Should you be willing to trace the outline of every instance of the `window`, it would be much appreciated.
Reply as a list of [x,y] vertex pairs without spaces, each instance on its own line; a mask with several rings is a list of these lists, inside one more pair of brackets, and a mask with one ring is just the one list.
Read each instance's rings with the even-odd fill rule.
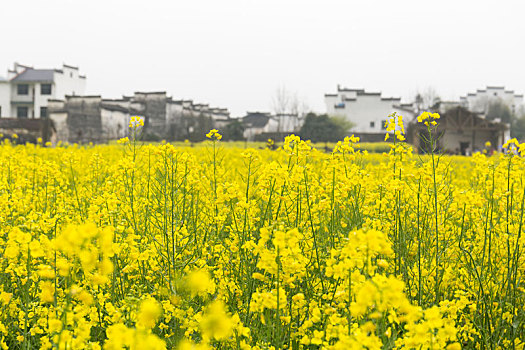
[[375,128],[375,123],[376,122],[372,121],[370,123],[370,128]]
[[28,116],[28,107],[24,107],[21,106],[17,107],[17,117],[20,118],[27,118]]
[[386,120],[382,120],[381,124],[381,128],[382,130],[386,130],[386,126],[387,122]]
[[40,118],[46,118],[48,116],[47,113],[47,107],[40,107]]
[[0,117],[2,117],[2,109],[0,105]]
[[17,94],[20,95],[28,95],[29,93],[29,85],[25,84],[21,84],[17,85]]
[[51,95],[51,91],[52,89],[51,84],[41,84],[41,88],[40,91],[41,95]]

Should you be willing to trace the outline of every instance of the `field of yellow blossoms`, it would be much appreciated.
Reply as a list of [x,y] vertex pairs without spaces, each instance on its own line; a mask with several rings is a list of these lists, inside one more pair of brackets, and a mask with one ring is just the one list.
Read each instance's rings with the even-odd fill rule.
[[[525,226],[525,146],[513,140],[504,145],[505,152],[491,157],[479,153],[471,157],[445,156],[435,153],[417,155],[405,144],[402,118],[392,116],[387,127],[393,142],[390,154],[368,154],[359,150],[357,137],[346,138],[330,153],[321,152],[292,134],[278,150],[246,149],[225,147],[217,130],[212,130],[204,147],[143,144],[134,138],[142,126],[138,119],[130,123],[130,137],[114,145],[45,147],[4,142],[0,147],[0,349],[461,349],[524,349],[525,329]],[[438,121],[439,115],[425,113],[418,119],[431,130]],[[435,143],[429,135],[430,150]]]

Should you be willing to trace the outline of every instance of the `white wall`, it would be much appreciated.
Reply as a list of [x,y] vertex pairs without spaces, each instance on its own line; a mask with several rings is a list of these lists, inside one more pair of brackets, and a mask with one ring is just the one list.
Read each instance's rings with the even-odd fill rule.
[[[72,68],[64,65],[60,72],[55,70],[53,74],[54,82],[19,82],[21,83],[6,81],[0,81],[0,106],[2,106],[2,117],[17,117],[17,106],[27,106],[28,108],[28,118],[40,118],[40,108],[48,106],[48,99],[64,99],[66,95],[83,95],[85,91],[86,79],[80,77],[78,69]],[[17,84],[27,84],[29,87],[28,95],[17,95]],[[51,83],[51,95],[41,95],[41,85]],[[17,67],[18,73],[23,71],[23,67]],[[27,105],[17,104],[16,102],[27,102]],[[15,102],[12,105],[11,101]]]
[[166,118],[166,122],[169,126],[170,125],[174,123],[179,123],[182,117],[183,113],[183,106],[182,104],[174,103],[167,103],[166,107],[167,111]]
[[262,128],[262,132],[267,133],[279,132],[278,131],[278,121],[272,118],[271,117],[268,121],[268,123]]
[[351,130],[356,132],[373,133],[383,132],[384,124],[390,114],[394,111],[392,100],[382,100],[379,95],[363,95],[357,97],[355,101],[347,101],[345,107],[348,119],[357,125]]
[[342,89],[338,89],[337,94],[326,94],[325,97],[326,110],[328,115],[341,116],[355,124],[351,131],[359,133],[385,133],[383,126],[388,117],[391,113],[396,112],[404,116],[404,120],[408,122],[414,115],[404,115],[408,113],[399,109],[394,106],[400,104],[400,99],[382,98],[381,93],[364,93],[363,90]]
[[270,118],[265,126],[261,127],[250,127],[245,129],[243,133],[243,137],[249,141],[253,141],[256,135],[258,135],[264,133],[272,133],[277,132],[278,127],[278,123],[275,119],[271,118]]
[[54,77],[53,98],[61,99],[65,97],[65,95],[84,95],[85,92],[86,80],[85,78],[80,78],[78,69],[74,69],[65,66],[61,69],[62,72],[54,71]]
[[0,81],[0,101],[1,113],[0,117],[13,117],[13,116],[10,109],[10,92],[11,94],[10,86],[8,81]]
[[285,115],[280,115],[272,116],[272,119],[275,119],[279,125],[278,128],[280,132],[287,133],[291,133],[298,132],[304,122],[304,119],[299,117],[296,115],[283,114]]
[[128,136],[128,128],[130,117],[131,116],[127,113],[119,111],[112,111],[107,109],[101,108],[101,117],[102,129],[104,134],[104,138],[108,140],[117,140],[124,137]]
[[53,113],[49,114],[49,117],[53,122],[56,132],[56,139],[58,140],[67,141],[69,138],[69,131],[67,125],[67,113],[65,112],[61,112],[57,113]]
[[504,87],[488,87],[483,90],[479,90],[475,93],[471,93],[466,96],[466,107],[470,110],[477,113],[486,113],[488,109],[489,104],[498,100],[499,100],[506,104],[513,112],[518,111],[523,104],[523,95],[514,94],[514,91],[505,90]]
[[[40,83],[35,83],[31,88],[31,90],[34,86],[34,107],[35,113],[34,118],[41,118],[40,107],[48,107],[48,99],[63,99],[65,96],[56,96],[54,92],[55,88],[53,83],[51,83],[51,95],[41,95],[41,89],[42,85],[50,83],[44,82]],[[49,110],[48,113],[49,116]]]

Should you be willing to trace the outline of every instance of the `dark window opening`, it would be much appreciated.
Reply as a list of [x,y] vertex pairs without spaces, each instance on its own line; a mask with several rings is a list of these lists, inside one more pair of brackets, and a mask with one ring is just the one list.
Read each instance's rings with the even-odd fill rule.
[[370,127],[373,128],[375,127],[375,122],[373,121],[370,122]]
[[470,146],[469,142],[460,142],[460,150],[459,150],[461,155],[470,155],[469,146]]
[[29,93],[29,85],[25,84],[21,84],[17,85],[17,94],[20,95],[28,95]]
[[386,126],[387,122],[386,120],[382,120],[381,124],[381,128],[382,130],[386,130],[387,126],[387,124]]
[[51,95],[52,88],[51,84],[41,84],[41,95]]
[[48,114],[47,116],[47,107],[40,107],[40,117],[43,118],[47,118]]
[[27,118],[28,116],[28,107],[19,106],[18,108],[17,106],[17,117],[20,118]]

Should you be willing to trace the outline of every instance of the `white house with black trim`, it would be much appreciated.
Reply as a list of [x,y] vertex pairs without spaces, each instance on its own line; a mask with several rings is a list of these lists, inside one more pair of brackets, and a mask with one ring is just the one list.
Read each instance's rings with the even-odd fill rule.
[[32,67],[15,63],[13,69],[9,69],[6,78],[0,78],[0,117],[25,118],[44,118],[48,116],[48,101],[55,99],[63,99],[67,95],[83,95],[85,90],[86,81],[86,77],[80,74],[78,68],[64,64],[61,69],[36,69]]
[[490,104],[498,101],[503,103],[508,106],[512,113],[517,113],[523,105],[523,94],[517,94],[512,90],[508,90],[501,86],[488,86],[484,89],[477,89],[475,93],[469,93],[465,96],[460,97],[459,105],[475,113],[484,115],[488,112],[488,108]]
[[374,134],[385,133],[385,125],[388,115],[394,112],[405,117],[405,120],[411,120],[414,116],[414,112],[411,104],[402,104],[400,98],[382,96],[381,92],[368,92],[363,89],[351,89],[338,86],[336,94],[325,94],[324,98],[325,100],[327,114],[333,116],[341,116],[354,124],[352,132],[359,134]]

